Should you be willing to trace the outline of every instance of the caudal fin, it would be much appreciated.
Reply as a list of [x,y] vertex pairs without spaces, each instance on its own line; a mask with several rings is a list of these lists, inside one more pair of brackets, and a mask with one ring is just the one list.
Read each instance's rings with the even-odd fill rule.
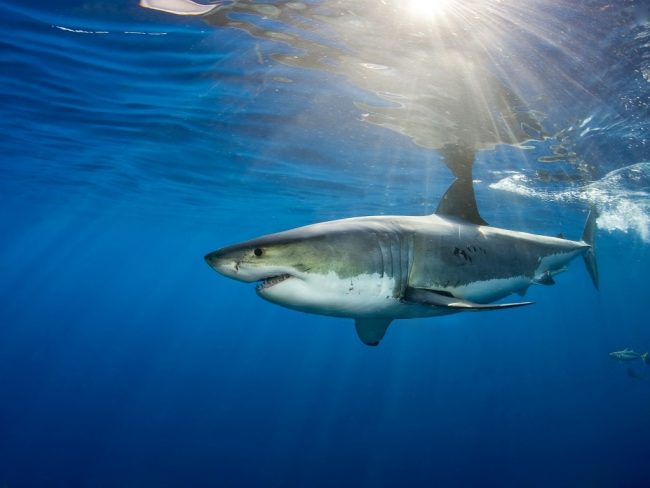
[[644,363],[648,365],[650,365],[650,360],[648,358],[648,352],[645,352],[645,353],[641,355],[641,357]]
[[599,290],[599,279],[598,270],[595,252],[595,240],[596,222],[598,217],[598,213],[595,207],[592,207],[587,219],[582,236],[582,241],[591,246],[583,256],[584,261],[588,272],[596,289]]

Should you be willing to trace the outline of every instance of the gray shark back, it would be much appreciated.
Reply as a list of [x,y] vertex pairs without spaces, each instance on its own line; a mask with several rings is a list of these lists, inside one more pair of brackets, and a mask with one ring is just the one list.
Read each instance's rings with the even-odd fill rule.
[[[416,234],[414,238],[414,259],[409,279],[409,286],[446,291],[457,297],[470,299],[480,302],[489,302],[512,293],[518,282],[523,290],[546,272],[557,273],[575,256],[584,252],[590,247],[579,242],[457,222],[441,217],[448,229],[444,232]],[[501,280],[503,286],[497,286],[496,280]]]

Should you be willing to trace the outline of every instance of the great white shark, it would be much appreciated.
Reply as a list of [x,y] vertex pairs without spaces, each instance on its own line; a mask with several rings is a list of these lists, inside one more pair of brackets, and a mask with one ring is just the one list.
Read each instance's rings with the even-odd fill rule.
[[458,148],[447,149],[444,159],[456,178],[441,200],[435,214],[422,216],[368,216],[323,222],[264,236],[217,250],[205,256],[207,263],[219,273],[239,281],[258,282],[257,293],[268,301],[297,311],[354,319],[359,338],[367,345],[378,345],[393,320],[436,316],[466,311],[484,311],[524,306],[533,302],[493,303],[515,292],[523,296],[531,284],[552,285],[554,275],[565,270],[568,262],[581,255],[594,284],[598,289],[598,275],[593,245],[597,215],[594,209],[589,214],[581,240],[577,241],[492,227],[485,222],[477,210],[472,180],[473,154]]

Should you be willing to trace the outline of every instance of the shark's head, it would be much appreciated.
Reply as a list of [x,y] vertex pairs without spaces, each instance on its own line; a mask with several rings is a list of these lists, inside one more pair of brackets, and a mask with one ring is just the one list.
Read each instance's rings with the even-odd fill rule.
[[[354,316],[356,304],[351,303],[353,296],[359,297],[359,292],[367,289],[357,282],[369,276],[383,275],[383,261],[381,251],[370,246],[363,230],[356,229],[344,222],[339,221],[304,227],[262,237],[220,249],[205,256],[207,263],[218,272],[230,278],[246,282],[258,282],[257,291],[260,296],[272,302],[298,310],[340,316]],[[376,286],[372,293],[385,293]]]
[[[348,260],[340,253],[342,235],[320,225],[301,228],[262,237],[223,248],[209,254],[205,258],[208,264],[218,272],[230,278],[246,282],[258,282],[257,293],[264,298],[275,303],[302,310],[316,310],[326,305],[318,289],[317,278],[332,271],[336,272],[341,264],[341,259]],[[336,241],[338,245],[332,245]]]
[[268,289],[286,280],[293,279],[303,279],[312,266],[310,254],[304,241],[297,238],[278,238],[281,234],[264,237],[222,248],[205,256],[206,262],[215,270],[223,275],[233,279],[245,282],[260,282],[258,290]]

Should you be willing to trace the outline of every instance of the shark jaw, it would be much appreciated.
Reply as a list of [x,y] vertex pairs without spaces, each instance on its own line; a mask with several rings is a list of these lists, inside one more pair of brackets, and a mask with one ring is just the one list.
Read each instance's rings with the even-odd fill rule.
[[219,273],[230,278],[248,283],[258,282],[257,289],[258,293],[277,285],[291,278],[296,278],[297,271],[289,267],[282,266],[260,267],[250,266],[224,256],[221,251],[216,251],[205,256],[205,260],[210,267]]
[[285,273],[277,276],[273,276],[264,279],[260,281],[256,288],[257,292],[259,293],[266,289],[268,289],[288,279],[294,278],[289,274]]

